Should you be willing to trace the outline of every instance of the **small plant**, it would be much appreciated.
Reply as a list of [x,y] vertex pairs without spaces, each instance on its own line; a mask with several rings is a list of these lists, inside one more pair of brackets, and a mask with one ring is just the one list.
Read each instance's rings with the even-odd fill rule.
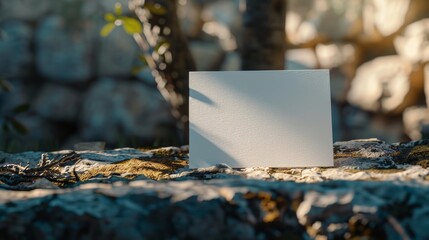
[[[28,133],[28,131],[27,127],[18,120],[17,121],[17,116],[22,113],[27,112],[30,106],[26,103],[13,107],[15,108],[12,109],[7,112],[2,116],[0,116],[0,122],[3,132],[6,133],[15,132],[20,134],[24,134]],[[3,79],[4,80],[0,80],[0,92],[11,92],[12,88],[11,84],[7,81]]]
[[[16,139],[17,135],[23,135],[28,134],[29,130],[24,124],[19,121],[18,116],[25,112],[29,110],[29,104],[25,103],[26,104],[21,104],[14,107],[10,110],[2,112],[0,116],[0,150],[5,151],[13,151],[21,148],[22,144]],[[12,93],[13,91],[12,85],[7,81],[3,79],[0,79],[0,93]]]
[[114,13],[106,13],[104,16],[105,21],[107,22],[101,30],[100,35],[104,37],[108,36],[113,30],[115,27],[122,26],[126,33],[130,34],[131,35],[142,32],[142,27],[141,23],[137,20],[133,18],[129,17],[123,15],[122,6],[122,4],[118,3],[116,3]]

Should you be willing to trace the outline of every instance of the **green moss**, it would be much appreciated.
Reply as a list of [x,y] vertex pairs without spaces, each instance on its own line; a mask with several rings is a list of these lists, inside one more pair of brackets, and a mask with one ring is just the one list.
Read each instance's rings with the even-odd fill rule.
[[417,165],[419,165],[424,168],[428,168],[429,166],[429,160],[425,159],[427,160],[421,160],[417,162]]
[[83,181],[91,179],[91,178],[100,174],[104,176],[121,175],[126,173],[129,178],[133,178],[137,176],[142,175],[155,180],[159,180],[166,179],[169,174],[180,168],[187,166],[188,164],[187,160],[174,160],[166,158],[156,158],[144,159],[143,160],[137,159],[132,159],[111,164],[104,165],[93,168],[86,172],[80,175],[79,178]]
[[363,156],[362,154],[355,152],[341,152],[339,153],[335,153],[334,155],[334,159],[343,158],[362,158]]
[[427,161],[423,161],[425,160],[429,160],[429,145],[420,145],[422,146],[418,146],[414,147],[408,155],[406,159],[406,163],[413,164],[418,164],[422,166],[427,166]]
[[417,147],[413,148],[409,155],[410,156],[424,157],[429,158],[429,145],[421,145],[419,146],[415,146]]

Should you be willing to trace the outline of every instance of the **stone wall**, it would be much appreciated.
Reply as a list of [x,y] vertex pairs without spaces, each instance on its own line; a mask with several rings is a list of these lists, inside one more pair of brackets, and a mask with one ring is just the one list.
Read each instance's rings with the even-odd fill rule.
[[[132,37],[118,27],[108,37],[101,37],[99,33],[105,22],[104,13],[113,12],[116,1],[121,3],[127,15],[127,0],[24,0],[18,1],[0,0],[0,78],[6,78],[13,86],[13,92],[9,94],[0,93],[0,116],[5,116],[16,106],[26,102],[31,104],[30,110],[17,118],[31,130],[26,136],[12,136],[8,139],[10,148],[19,150],[70,147],[77,142],[98,140],[107,142],[110,147],[162,144],[176,144],[169,138],[176,130],[167,105],[158,92],[150,72],[141,59],[141,54]],[[427,1],[417,0],[380,1],[356,1],[354,8],[332,0],[289,0],[286,27],[288,49],[285,68],[292,69],[330,68],[331,72],[334,140],[375,137],[391,142],[410,138],[417,139],[424,137],[429,128],[428,111],[424,98],[424,92],[428,95],[426,75],[428,71],[424,37],[429,31],[424,26],[426,20],[416,24],[409,24],[426,17]],[[180,2],[178,14],[198,70],[240,70],[241,61],[238,51],[246,39],[241,39],[243,0],[226,1],[189,0]],[[395,21],[384,21],[386,16],[396,15]],[[390,57],[371,60],[380,55],[395,55]]]
[[14,89],[11,93],[0,95],[0,112],[3,116],[19,104],[30,103],[29,111],[18,116],[19,120],[29,128],[30,132],[24,136],[13,137],[18,148],[37,148],[40,144],[50,148],[70,146],[75,142],[100,140],[112,145],[151,145],[159,138],[163,137],[163,129],[174,128],[174,123],[169,113],[168,107],[158,92],[150,73],[141,60],[140,51],[133,39],[120,28],[115,29],[108,37],[100,37],[100,30],[105,23],[103,17],[105,13],[112,12],[116,1],[112,0],[89,1],[85,0],[57,1],[46,0],[40,1],[15,1],[1,0],[0,5],[0,27],[1,31],[0,50],[0,77],[7,79]]

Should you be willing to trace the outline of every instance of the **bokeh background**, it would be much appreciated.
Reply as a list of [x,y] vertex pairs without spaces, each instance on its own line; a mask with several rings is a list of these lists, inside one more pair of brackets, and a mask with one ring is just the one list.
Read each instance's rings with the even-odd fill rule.
[[[133,37],[121,28],[116,28],[107,36],[101,36],[100,31],[106,24],[105,15],[115,11],[118,2],[122,4],[124,14],[128,14],[128,0],[0,0],[0,142],[0,151],[48,150],[72,148],[75,143],[102,140],[109,148],[129,146],[133,147],[178,145],[170,136],[177,133],[176,120],[171,114],[168,105],[159,92],[150,69]],[[302,69],[325,68],[331,69],[332,112],[334,141],[362,138],[377,138],[389,142],[413,140],[429,138],[429,64],[429,0],[287,0],[285,69]],[[242,33],[244,0],[179,0],[177,12],[182,30],[198,70],[241,70],[240,50],[246,43]]]

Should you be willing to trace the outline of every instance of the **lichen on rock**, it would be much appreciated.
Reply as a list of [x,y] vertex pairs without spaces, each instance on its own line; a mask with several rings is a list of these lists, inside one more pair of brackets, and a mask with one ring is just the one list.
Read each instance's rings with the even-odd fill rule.
[[[88,237],[95,238],[167,239],[174,237],[178,239],[200,238],[219,239],[307,239],[311,238],[336,239],[364,238],[369,239],[427,239],[425,215],[428,211],[425,206],[429,195],[428,142],[424,140],[406,143],[388,144],[377,139],[368,139],[334,143],[334,167],[322,168],[253,168],[235,169],[223,164],[205,168],[193,169],[188,168],[188,147],[173,147],[153,149],[136,149],[128,148],[98,151],[78,151],[80,159],[72,164],[57,167],[57,172],[65,177],[75,177],[79,180],[68,184],[58,184],[41,177],[12,187],[5,182],[0,183],[0,228],[5,239],[17,237],[25,238],[36,232],[40,238]],[[42,153],[34,152],[11,154],[0,152],[1,166],[27,165],[31,168],[37,167]],[[50,158],[60,158],[71,151],[59,151],[45,154]],[[10,226],[31,226],[27,228]]]

